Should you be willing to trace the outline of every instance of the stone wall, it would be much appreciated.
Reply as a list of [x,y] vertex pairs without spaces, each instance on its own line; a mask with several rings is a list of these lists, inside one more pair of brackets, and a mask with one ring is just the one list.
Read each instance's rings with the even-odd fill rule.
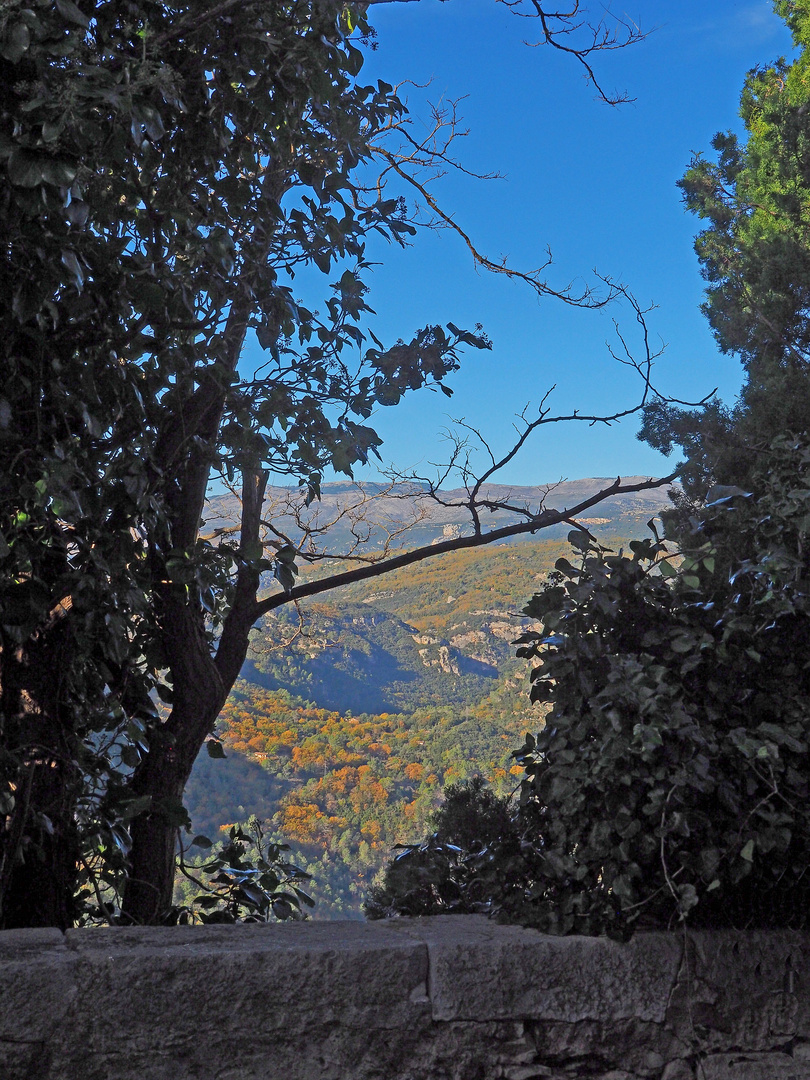
[[627,946],[595,938],[549,938],[531,930],[497,926],[482,918],[461,916],[379,923],[325,923],[202,927],[8,931],[0,934],[0,1079],[8,1080],[547,1080],[810,1080],[810,937],[796,933],[640,933]]

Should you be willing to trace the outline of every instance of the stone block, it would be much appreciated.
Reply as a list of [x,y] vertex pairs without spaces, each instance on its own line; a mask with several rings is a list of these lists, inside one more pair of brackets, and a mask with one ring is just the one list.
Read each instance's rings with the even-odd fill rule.
[[688,934],[688,947],[668,1011],[668,1023],[675,1028],[693,1025],[705,1049],[718,1051],[737,1049],[759,1051],[782,1045],[796,1036],[810,1037],[810,938],[796,931],[763,931],[748,933],[737,931],[701,931]]
[[639,934],[626,946],[602,939],[548,937],[531,930],[500,926],[478,916],[372,922],[157,928],[112,928],[69,931],[14,931],[0,934],[0,1080],[476,1080],[658,1080],[810,1080],[810,936],[783,933]]
[[62,933],[55,929],[13,930],[0,933],[0,1041],[19,1045],[36,1044],[47,1040],[66,1015],[78,991],[75,959],[66,947]]
[[502,1067],[502,1074],[503,1080],[553,1080],[553,1070],[548,1067],[540,1065],[516,1065]]
[[482,1020],[508,1018],[564,1021],[572,1024],[590,1018],[607,1022],[631,1018],[658,1023],[664,1022],[668,997],[676,981],[682,954],[682,942],[678,934],[638,934],[626,945],[603,938],[552,937],[527,928],[500,925],[480,916],[442,916],[429,918],[392,920],[395,931],[427,944],[430,969],[430,993],[434,1019],[446,1021],[459,1019]]
[[154,1080],[223,1076],[226,1064],[240,1080],[270,1077],[351,1076],[368,1050],[361,1033],[411,1027],[430,1015],[426,997],[427,950],[412,939],[393,937],[374,924],[348,922],[163,928],[123,928],[68,931],[67,944],[78,960],[78,990],[71,1013],[71,1024],[85,1033],[80,1060],[65,1043],[63,1065],[66,1077]]
[[28,957],[34,957],[38,959],[52,952],[65,951],[65,938],[63,933],[55,928],[31,929],[5,930],[0,933],[0,964],[5,960],[18,960]]
[[47,1075],[50,1048],[65,1021],[78,990],[75,959],[66,948],[63,934],[55,929],[24,929],[0,932],[0,1076],[5,1080],[30,1080]]
[[316,1017],[320,1023],[342,1020],[362,1025],[369,1013],[391,1027],[406,1021],[426,1003],[427,952],[418,942],[391,937],[379,925],[356,922],[314,922],[302,924],[287,924],[154,928],[77,929],[66,934],[68,946],[78,958],[88,1000],[96,998],[101,984],[135,1022],[149,1023],[178,1009],[178,1003],[195,1014],[194,1025],[212,1023],[206,1018],[244,1007],[263,1026],[303,1031]]
[[810,1080],[810,1064],[796,1060],[789,1055],[776,1052],[770,1053],[749,1053],[738,1052],[725,1054],[713,1054],[701,1060],[699,1075],[706,1080]]

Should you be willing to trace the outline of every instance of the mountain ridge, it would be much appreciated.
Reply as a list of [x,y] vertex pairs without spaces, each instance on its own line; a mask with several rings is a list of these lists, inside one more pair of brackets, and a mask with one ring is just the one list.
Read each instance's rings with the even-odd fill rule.
[[[470,495],[464,487],[440,489],[432,493],[410,482],[361,484],[350,481],[337,481],[322,485],[321,498],[307,508],[303,488],[268,486],[264,517],[296,544],[301,541],[307,528],[318,530],[318,538],[327,541],[330,550],[348,550],[360,544],[373,552],[393,543],[399,549],[423,546],[465,535],[472,530],[469,512],[462,503]],[[477,498],[498,505],[492,510],[482,509],[486,531],[498,529],[519,519],[501,506],[506,503],[538,514],[544,509],[564,510],[574,507],[609,487],[617,478],[594,477],[528,486],[497,484],[483,484]],[[597,527],[610,537],[636,534],[646,521],[670,505],[669,492],[679,488],[672,484],[644,491],[609,495],[578,519],[586,528]],[[207,503],[206,526],[215,532],[233,526],[237,521],[238,499],[230,493],[213,496]],[[544,536],[554,539],[564,538],[572,526],[563,523],[542,530]],[[624,484],[638,484],[650,478],[641,475],[621,478]],[[530,534],[522,534],[506,542],[522,542]]]

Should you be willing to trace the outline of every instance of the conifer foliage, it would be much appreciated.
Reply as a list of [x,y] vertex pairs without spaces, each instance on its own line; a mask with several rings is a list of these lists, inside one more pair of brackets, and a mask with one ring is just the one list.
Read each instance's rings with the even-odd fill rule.
[[748,485],[748,477],[770,440],[784,431],[806,431],[810,414],[810,381],[807,376],[810,357],[808,208],[810,204],[810,5],[804,0],[782,0],[774,5],[791,29],[797,53],[789,63],[784,58],[751,71],[745,82],[739,110],[746,136],[723,130],[714,137],[712,156],[697,155],[680,183],[686,206],[704,225],[694,245],[707,286],[703,308],[721,351],[738,356],[745,372],[741,398],[733,404],[714,401],[708,409],[692,412],[654,401],[647,410],[641,437],[667,453],[681,446],[688,456],[681,476],[687,491],[700,499],[712,483]]

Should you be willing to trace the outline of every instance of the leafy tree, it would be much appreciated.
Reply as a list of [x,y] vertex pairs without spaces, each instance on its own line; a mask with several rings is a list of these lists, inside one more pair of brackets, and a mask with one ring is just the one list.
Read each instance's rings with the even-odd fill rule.
[[[0,404],[0,717],[0,798],[7,825],[0,836],[0,925],[69,925],[99,909],[99,889],[117,891],[124,920],[155,923],[170,911],[177,830],[186,820],[181,793],[205,740],[214,756],[222,750],[208,735],[245,658],[250,628],[266,610],[350,580],[345,574],[296,587],[296,550],[281,536],[262,533],[262,503],[269,472],[295,478],[312,501],[327,467],[350,475],[381,443],[367,421],[373,410],[425,385],[443,391],[464,347],[487,348],[482,333],[430,325],[388,348],[366,333],[365,238],[373,231],[401,244],[414,228],[400,199],[365,190],[362,171],[377,153],[400,177],[432,159],[430,146],[404,157],[384,141],[406,123],[405,108],[390,85],[362,85],[360,39],[371,32],[364,5],[325,0],[183,2],[169,6],[160,0],[12,0],[0,14],[0,218],[3,240],[0,287],[5,384]],[[205,537],[201,525],[210,479],[218,474],[241,483],[241,520],[236,533]],[[546,39],[586,63],[605,38],[572,50],[573,14],[547,15],[534,3]],[[296,302],[292,280],[306,266],[332,279],[320,315]],[[536,530],[584,507],[561,512],[518,511],[515,532]],[[239,366],[247,333],[255,334],[268,359],[254,372]],[[462,547],[499,539],[479,526],[480,482],[467,500],[476,529]],[[263,572],[275,576],[281,589],[268,599],[258,599]],[[553,293],[539,273],[518,275],[542,295]],[[369,577],[398,564],[395,559],[351,572]],[[536,426],[552,420],[545,411],[521,433],[520,446]],[[406,562],[446,551],[439,545],[409,555]],[[595,303],[595,297],[561,296],[569,302]]]

